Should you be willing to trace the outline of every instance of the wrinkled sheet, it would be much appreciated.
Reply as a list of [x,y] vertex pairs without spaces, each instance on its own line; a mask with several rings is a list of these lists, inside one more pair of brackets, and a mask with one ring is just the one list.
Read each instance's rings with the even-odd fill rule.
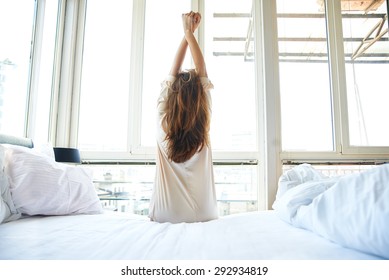
[[340,245],[384,258],[389,260],[389,164],[382,165],[360,173],[330,178],[324,176],[308,164],[302,164],[288,171],[280,177],[277,197],[273,207],[280,218],[291,225],[311,231]]
[[5,151],[4,147],[0,146],[0,223],[11,221],[20,218],[21,214],[16,208],[13,201],[10,190],[9,186],[10,186],[8,178],[4,171]]
[[296,260],[313,259],[376,259],[378,257],[340,246],[309,231],[297,228],[279,219],[275,212],[271,210],[225,216],[213,221],[198,223],[180,223],[176,224],[151,222],[146,217],[123,213],[111,212],[95,215],[78,215],[39,217],[39,216],[24,218],[0,225],[0,259],[22,259],[27,260],[31,259],[90,260],[148,259],[161,260],[167,259],[196,260],[206,259],[213,260],[238,259],[274,259],[283,260],[292,259]]

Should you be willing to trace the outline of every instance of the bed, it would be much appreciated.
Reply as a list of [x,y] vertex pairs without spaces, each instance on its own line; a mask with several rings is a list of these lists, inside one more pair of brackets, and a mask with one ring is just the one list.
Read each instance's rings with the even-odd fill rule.
[[388,189],[389,167],[384,165],[358,175],[327,178],[308,165],[301,165],[283,174],[279,181],[279,190],[272,210],[260,211],[224,216],[212,221],[200,223],[152,223],[146,216],[103,210],[91,180],[91,175],[82,167],[57,163],[49,153],[43,153],[34,147],[23,147],[9,144],[0,144],[1,162],[3,166],[1,175],[0,260],[235,260],[342,260],[366,260],[389,259],[389,209]]
[[161,224],[150,222],[145,217],[113,212],[108,212],[97,215],[77,215],[23,218],[0,226],[0,259],[24,259],[101,260],[120,260],[124,259],[155,260],[175,259],[188,260],[192,259],[196,260],[207,259],[213,260],[234,259],[303,259],[379,259],[379,257],[345,248],[306,230],[296,228],[280,220],[274,211],[264,211],[226,216],[212,222],[189,224],[173,224],[165,223]]

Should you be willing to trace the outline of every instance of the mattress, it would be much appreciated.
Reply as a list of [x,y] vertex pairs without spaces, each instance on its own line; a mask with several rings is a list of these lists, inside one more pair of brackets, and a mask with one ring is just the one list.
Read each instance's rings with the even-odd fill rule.
[[34,216],[0,224],[0,260],[195,260],[257,260],[261,259],[272,260],[362,260],[379,259],[379,257],[341,246],[310,231],[295,227],[279,218],[273,210],[223,216],[217,220],[201,223],[183,223],[175,224],[150,222],[147,217],[133,214],[108,211],[95,215]]

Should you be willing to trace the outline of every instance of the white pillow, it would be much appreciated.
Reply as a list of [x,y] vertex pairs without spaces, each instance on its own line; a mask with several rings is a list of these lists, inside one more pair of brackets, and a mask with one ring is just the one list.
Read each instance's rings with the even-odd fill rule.
[[23,147],[11,145],[7,147],[5,170],[9,178],[12,199],[16,207],[21,213],[29,215],[56,215],[79,214],[94,214],[102,212],[102,206],[92,181],[92,174],[80,166],[73,166],[56,162],[55,159],[47,155],[36,150]]

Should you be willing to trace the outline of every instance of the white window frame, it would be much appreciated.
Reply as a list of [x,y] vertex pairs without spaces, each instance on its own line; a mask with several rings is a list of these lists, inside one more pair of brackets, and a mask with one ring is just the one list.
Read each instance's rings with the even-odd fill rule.
[[35,136],[35,119],[36,114],[35,110],[37,101],[37,92],[39,80],[39,71],[40,67],[41,55],[40,48],[41,50],[43,32],[44,18],[44,12],[45,2],[41,1],[35,1],[35,7],[34,22],[32,38],[31,56],[30,63],[30,69],[29,86],[27,95],[27,106],[25,131],[25,135],[33,139]]
[[84,7],[86,1],[68,0],[61,0],[60,4],[57,35],[57,46],[56,50],[54,68],[57,69],[53,78],[53,88],[52,103],[50,131],[50,140],[53,146],[66,147],[76,147],[75,141],[77,136],[76,131],[73,129],[76,125],[78,117],[78,91],[74,89],[79,85],[78,74],[80,70],[79,66],[80,60],[79,50],[82,45],[75,43],[79,41],[81,35],[78,23],[82,15],[80,8]]
[[[134,163],[155,161],[155,147],[142,147],[140,142],[141,130],[140,124],[133,115],[141,116],[141,96],[135,93],[142,92],[143,64],[143,39],[145,27],[145,16],[146,4],[144,0],[133,0],[133,14],[132,39],[130,75],[131,75],[130,102],[129,111],[131,115],[128,130],[128,152],[90,152],[82,151],[82,157],[88,162],[125,162]],[[213,151],[213,158],[216,163],[227,164],[253,164],[257,165],[259,178],[267,178],[259,182],[258,199],[258,209],[268,209],[275,197],[277,179],[281,171],[281,166],[278,159],[279,154],[276,146],[272,146],[267,152],[265,146],[258,143],[267,143],[266,134],[258,134],[257,151],[241,151],[237,152],[229,151]],[[77,32],[77,40],[76,53],[82,53],[83,27],[85,23],[86,6],[86,0],[81,0],[76,3],[71,0],[72,9],[66,13],[74,17],[78,9],[78,29],[69,23],[67,28]],[[71,122],[71,127],[67,126],[66,116],[62,114],[58,119],[57,135],[56,140],[57,145],[75,145],[77,137],[76,133],[78,123],[75,121]],[[264,107],[263,100],[264,89],[260,86],[261,82],[257,81],[256,101],[257,100],[257,131],[261,131],[264,125],[260,124],[269,117],[275,120],[274,110],[267,111],[268,116],[259,115],[263,110],[258,109]],[[77,55],[74,62],[73,100],[79,100],[80,84],[79,75],[82,64],[82,55]],[[266,32],[267,36],[274,34],[265,30],[263,22],[257,19],[262,18],[263,9],[261,7],[261,2],[254,1],[254,23],[259,34]],[[261,80],[263,73],[270,73],[271,69],[264,72],[262,62],[266,55],[258,56],[255,67],[257,80]],[[192,9],[204,13],[205,0],[191,0]],[[202,24],[197,31],[197,35],[200,47],[204,49],[204,28]],[[256,39],[255,50],[258,54],[262,52],[261,39]],[[270,134],[280,136],[276,128],[272,129],[271,126],[267,126]],[[266,49],[272,49],[276,41],[272,39]],[[68,43],[64,51],[72,52],[72,44]],[[69,90],[63,89],[59,91],[65,95],[72,95]],[[267,67],[273,63],[272,59],[266,58]],[[78,119],[78,111],[71,115],[72,119]],[[276,82],[266,84],[269,89],[278,83]],[[269,165],[257,164],[259,162],[273,162]],[[74,37],[63,39],[71,42]],[[70,135],[69,141],[65,138],[66,134]],[[272,185],[271,191],[268,191],[268,185]],[[70,81],[71,77],[61,77]],[[259,156],[266,153],[266,158]],[[272,2],[264,2],[272,5]],[[73,103],[77,107],[79,103]],[[72,66],[67,64],[66,68]]]
[[276,2],[271,0],[264,0],[260,1],[254,1],[254,30],[255,34],[256,70],[257,107],[259,154],[260,162],[258,169],[259,186],[258,193],[258,209],[271,209],[272,204],[275,199],[278,185],[278,179],[282,172],[282,167],[280,155],[281,149],[280,94],[279,81],[278,58],[277,23],[277,19]]
[[[38,97],[40,69],[42,57],[41,52],[41,48],[44,36],[43,32],[45,24],[46,0],[35,0],[35,8],[33,26],[30,61],[30,69],[27,94],[26,118],[24,132],[24,136],[35,140],[36,114],[36,106]],[[63,42],[62,33],[65,16],[65,12],[66,0],[58,0],[57,38],[55,44],[55,55],[53,68],[52,89],[52,96],[50,112],[50,123],[48,124],[47,139],[48,142],[52,140],[57,126],[55,121],[58,108],[58,102],[57,102],[60,77],[60,71],[62,50],[61,46]]]
[[313,162],[353,162],[357,163],[362,162],[370,162],[377,163],[389,161],[389,146],[385,147],[377,147],[355,146],[350,146],[348,110],[347,109],[347,94],[343,40],[341,6],[340,1],[334,0],[326,0],[326,16],[328,43],[330,72],[331,82],[330,86],[332,94],[333,108],[334,151],[330,152],[297,152],[281,151],[281,160],[285,162]]
[[[71,55],[76,57],[73,62],[66,57],[63,59],[61,80],[74,86],[69,88],[65,85],[59,91],[60,100],[58,101],[63,109],[58,106],[58,123],[56,129],[55,145],[76,146],[77,141],[78,111],[78,103],[80,91],[80,77],[82,62],[83,26],[84,28],[87,4],[87,0],[73,1],[75,0],[68,0],[67,11],[67,21],[65,24],[65,30],[64,39],[67,43],[63,45],[63,56],[67,56]],[[129,114],[141,117],[141,96],[137,93],[142,92],[143,66],[143,39],[145,27],[145,16],[146,4],[144,0],[133,0],[133,15],[131,61],[130,69],[131,81],[129,104]],[[151,161],[155,160],[155,147],[149,147],[141,146],[141,125],[135,118],[129,117],[127,152],[102,152],[82,151],[82,157],[89,161],[103,160],[112,161]],[[258,161],[259,156],[259,152],[238,152],[216,151],[214,154],[214,160],[224,162],[251,162]],[[204,11],[204,0],[191,0],[192,9],[202,12]],[[196,34],[198,38],[200,47],[204,47],[204,26],[200,26]],[[68,102],[72,102],[72,113],[69,115],[70,108],[65,109],[64,104],[71,104]],[[66,30],[73,30],[72,34],[66,33]],[[74,70],[72,72],[66,71],[70,68]]]

